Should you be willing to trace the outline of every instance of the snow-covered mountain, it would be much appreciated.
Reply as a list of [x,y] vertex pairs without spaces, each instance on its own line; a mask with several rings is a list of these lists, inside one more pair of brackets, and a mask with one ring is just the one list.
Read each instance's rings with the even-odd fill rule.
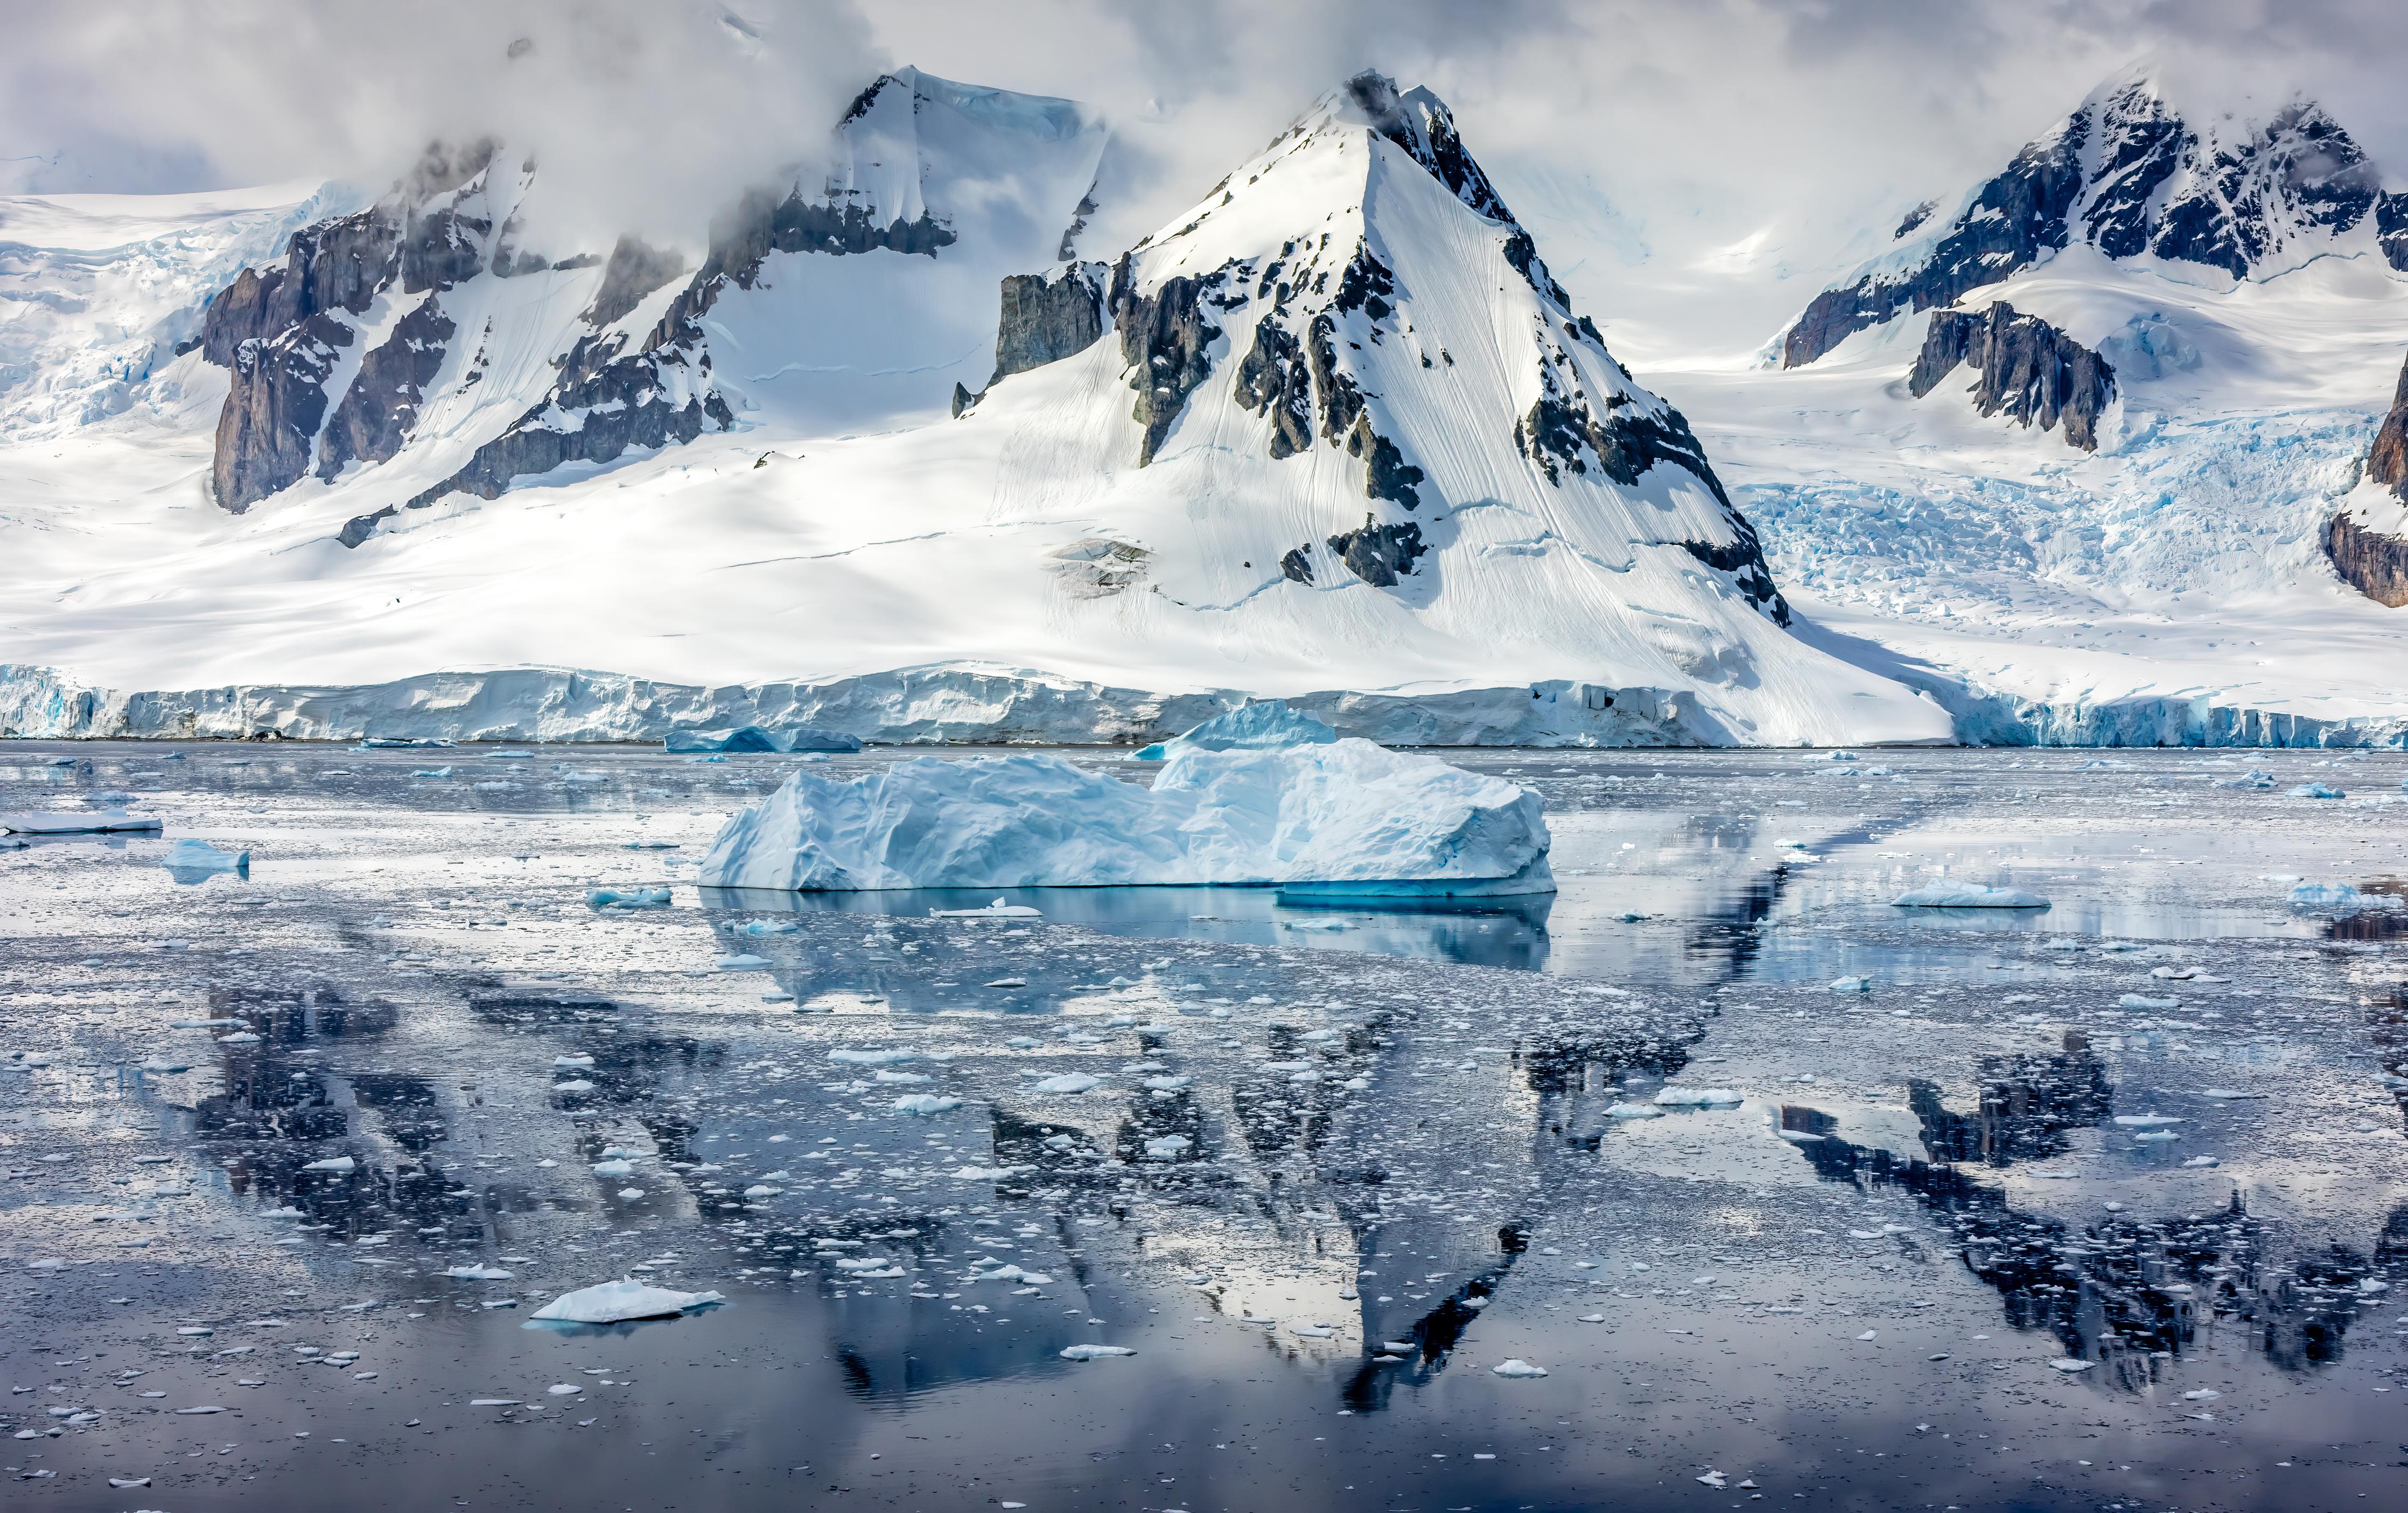
[[1852,638],[1848,653],[1935,693],[1971,738],[2085,742],[2344,742],[2401,738],[2408,719],[2396,671],[2408,646],[2408,616],[2359,590],[2390,548],[2348,531],[2408,537],[2396,494],[2358,481],[2408,347],[2408,205],[2329,114],[2309,99],[2191,98],[2146,66],[2114,78],[1948,211],[1902,226],[1894,251],[1835,280],[1772,344],[1756,370],[1670,374],[1791,600],[1819,627]]
[[839,125],[834,171],[747,198],[716,224],[697,266],[626,239],[607,251],[528,246],[517,211],[540,168],[493,144],[441,153],[366,209],[312,223],[214,299],[194,344],[115,419],[0,455],[16,513],[0,608],[12,659],[0,721],[20,728],[252,728],[642,734],[680,713],[780,710],[881,734],[1139,737],[1252,694],[1299,696],[1344,727],[1394,738],[1791,742],[1946,739],[1938,705],[1806,640],[1688,423],[1619,365],[1552,277],[1435,97],[1367,74],[1328,95],[1190,209],[1117,258],[1080,244],[1105,133],[1075,105],[964,87],[906,70],[877,82]]

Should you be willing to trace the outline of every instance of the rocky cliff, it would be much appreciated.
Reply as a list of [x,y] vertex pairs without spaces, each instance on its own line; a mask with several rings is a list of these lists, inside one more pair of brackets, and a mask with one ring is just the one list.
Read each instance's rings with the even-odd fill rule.
[[[2324,537],[2325,552],[2342,579],[2371,598],[2390,607],[2408,606],[2408,539],[2367,528],[2353,517],[2353,512],[2345,508],[2328,520]],[[2380,425],[2364,467],[2365,483],[2388,490],[2394,497],[2408,503],[2408,367],[2404,367],[2391,408]]]
[[2062,418],[2066,441],[2082,451],[2096,451],[2098,420],[2116,393],[2113,367],[2106,360],[2033,315],[2020,314],[2002,300],[1978,311],[1935,310],[1920,354],[1909,377],[1909,389],[1917,399],[1926,396],[1961,366],[1972,366],[1978,376],[1970,390],[1978,411],[1985,417],[2003,413],[2018,424],[2053,430]]

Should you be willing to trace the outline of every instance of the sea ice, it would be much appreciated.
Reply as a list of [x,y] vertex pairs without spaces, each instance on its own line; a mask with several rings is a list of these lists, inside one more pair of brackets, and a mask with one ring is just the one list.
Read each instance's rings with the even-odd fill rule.
[[631,909],[666,907],[671,902],[671,890],[666,887],[638,887],[623,889],[597,887],[588,891],[585,901],[594,908]]
[[703,886],[798,891],[955,886],[1274,885],[1312,895],[1355,892],[1472,895],[1553,891],[1542,800],[1521,786],[1357,740],[1282,749],[1187,753],[1168,761],[1151,790],[1048,756],[903,761],[847,781],[799,771],[766,802],[730,817],[696,874]]
[[800,727],[780,729],[750,725],[725,729],[672,728],[666,737],[666,750],[670,753],[734,753],[738,754],[853,753],[862,750],[862,740],[845,732],[813,727]]
[[684,1292],[655,1287],[630,1279],[620,1279],[566,1293],[534,1313],[532,1320],[598,1324],[670,1317],[724,1302],[723,1295],[717,1291]]
[[2338,800],[2346,796],[2344,791],[2324,783],[2313,782],[2296,786],[2287,791],[2286,797],[2297,799],[2316,800]]
[[0,832],[43,834],[106,833],[124,831],[153,831],[160,829],[161,821],[155,816],[129,814],[119,810],[86,813],[24,813],[0,814]]
[[2039,895],[2015,888],[1991,887],[1977,884],[1941,883],[1912,889],[1892,901],[1895,907],[2043,910],[2051,907],[2050,901]]
[[908,1094],[896,1098],[891,1106],[897,1112],[917,1115],[930,1115],[947,1112],[961,1107],[961,1099],[930,1094]]
[[1145,747],[1130,755],[1131,761],[1163,761],[1189,752],[1240,749],[1277,749],[1299,745],[1332,743],[1338,740],[1335,730],[1315,716],[1290,711],[1283,700],[1267,700],[1252,703],[1206,721],[1170,740]]
[[251,855],[248,849],[237,851],[222,850],[198,839],[187,838],[173,843],[161,862],[172,872],[181,875],[203,876],[222,872],[234,872],[247,876]]

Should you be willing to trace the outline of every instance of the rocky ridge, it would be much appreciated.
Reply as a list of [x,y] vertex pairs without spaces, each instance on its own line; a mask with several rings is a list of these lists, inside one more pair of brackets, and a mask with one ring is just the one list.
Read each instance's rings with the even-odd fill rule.
[[[1999,283],[2077,243],[2118,261],[2145,255],[2209,267],[2241,280],[2352,241],[2408,272],[2408,195],[2384,189],[2380,169],[2322,105],[2291,99],[2259,122],[2238,124],[2182,110],[2158,75],[2143,67],[2102,84],[2055,129],[2022,149],[2003,171],[1976,188],[1957,215],[1849,281],[1817,295],[1781,338],[1780,366],[1792,368],[1816,360],[1852,334],[1908,313],[1952,306],[1971,290]],[[1901,237],[1925,224],[1910,216]]]
[[2017,424],[2053,430],[2062,417],[2067,443],[2087,453],[2098,450],[2097,422],[2116,393],[2112,364],[2035,316],[2019,313],[2002,300],[1977,311],[1948,310],[1934,311],[1922,350],[1909,378],[1909,390],[1917,399],[1926,396],[1960,366],[1971,366],[1979,376],[1970,390],[1978,411],[1985,417],[2003,413]]

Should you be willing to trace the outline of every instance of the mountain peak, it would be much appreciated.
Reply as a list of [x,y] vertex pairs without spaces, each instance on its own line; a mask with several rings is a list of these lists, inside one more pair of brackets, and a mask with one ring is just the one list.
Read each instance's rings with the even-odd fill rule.
[[1783,367],[1811,363],[1852,334],[1905,313],[1947,306],[1975,289],[1996,284],[2078,242],[2117,261],[2145,257],[2216,269],[2238,281],[2263,276],[2334,252],[2379,254],[2395,269],[2408,273],[2408,196],[2385,192],[2377,166],[2319,102],[2296,91],[2270,103],[2250,94],[2182,83],[2165,62],[2146,58],[2100,82],[2068,117],[2024,147],[2003,171],[1973,189],[1953,220],[1928,222],[1918,238],[1817,296],[1783,337]]

